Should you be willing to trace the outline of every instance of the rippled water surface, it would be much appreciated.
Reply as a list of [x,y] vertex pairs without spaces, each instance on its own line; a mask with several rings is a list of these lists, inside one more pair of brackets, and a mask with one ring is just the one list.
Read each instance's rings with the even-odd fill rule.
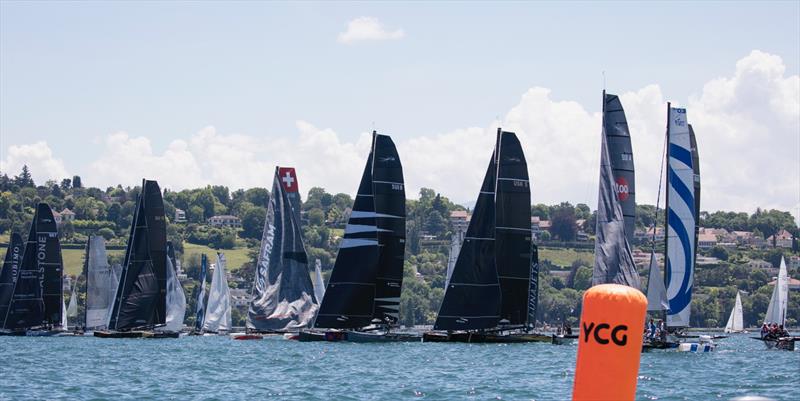
[[[0,337],[0,399],[201,399],[360,400],[434,399],[471,400],[564,400],[570,398],[577,346],[556,346],[548,344],[484,345],[452,344],[409,344],[300,343],[275,338],[259,341],[234,341],[224,337],[188,337],[177,339],[102,339],[89,337],[35,338]],[[760,342],[740,335],[720,341],[717,351],[709,354],[692,354],[653,352],[642,355],[637,398],[667,400],[724,400],[747,394],[758,394],[780,400],[800,400],[800,352],[766,351]]]

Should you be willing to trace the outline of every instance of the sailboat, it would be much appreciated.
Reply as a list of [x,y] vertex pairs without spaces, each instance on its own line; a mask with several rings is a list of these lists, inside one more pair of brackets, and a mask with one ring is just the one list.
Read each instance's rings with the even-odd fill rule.
[[166,297],[166,314],[165,325],[157,329],[160,331],[177,333],[182,331],[187,306],[186,301],[185,293],[177,276],[177,264],[172,243],[168,240],[167,244],[166,267],[166,274],[167,278],[166,283],[167,292]]
[[217,262],[214,266],[214,270],[211,283],[206,310],[201,332],[211,334],[224,334],[231,330],[232,326],[232,319],[230,293],[226,276],[226,261],[223,253],[217,252]]
[[731,312],[728,320],[724,330],[725,333],[731,333],[744,332],[743,317],[743,311],[741,297],[739,292],[737,290],[737,293],[734,306]]
[[201,334],[206,311],[205,302],[206,304],[206,286],[208,266],[207,256],[205,254],[201,254],[201,263],[200,272],[199,289],[197,289],[197,294],[195,312],[195,322],[193,330],[191,334],[196,335]]
[[633,158],[629,132],[623,108],[617,96],[604,92],[600,172],[596,229],[595,256],[592,285],[612,283],[626,285],[637,289],[641,288],[640,278],[636,270],[630,246],[633,237],[635,204],[631,193],[634,186],[634,175]]
[[299,216],[300,203],[298,182],[294,167],[276,167],[265,222],[252,290],[252,297],[247,316],[247,333],[232,333],[233,339],[260,339],[265,334],[287,334],[294,335],[301,329],[309,327],[318,310],[318,303],[308,266],[308,259],[303,242]]
[[498,129],[494,150],[487,169],[470,222],[454,267],[432,332],[423,334],[424,341],[471,342],[510,342],[551,341],[550,337],[527,333],[530,327],[529,300],[531,289],[532,263],[530,197],[527,163],[520,143],[515,134]]
[[85,290],[84,321],[84,333],[93,335],[93,330],[106,330],[118,283],[118,279],[114,275],[113,269],[109,265],[105,245],[105,239],[101,236],[90,236],[86,245],[83,273],[86,281]]
[[157,331],[154,329],[165,324],[167,316],[167,283],[166,220],[161,191],[157,181],[143,180],[134,215],[119,284],[115,296],[107,330],[94,332],[94,336],[106,338],[178,338],[178,332]]
[[[782,256],[778,276],[772,294],[764,320],[764,324],[768,326],[775,324],[782,330],[785,326],[789,295],[788,292],[789,279],[784,258]],[[795,336],[775,334],[762,335],[762,337],[752,337],[756,339],[762,340],[768,349],[775,348],[785,350],[794,351],[796,341],[800,340],[800,336]]]
[[9,241],[0,275],[0,335],[8,329],[5,325],[6,317],[8,313],[14,290],[18,277],[18,273],[22,260],[24,249],[24,244],[21,236],[17,232],[12,232],[9,238]]
[[405,242],[405,195],[402,164],[391,137],[373,131],[371,148],[352,210],[314,327],[334,330],[325,332],[311,331],[301,331],[300,341],[317,340],[368,342],[399,341],[421,341],[419,336],[390,331],[398,322],[403,273]]
[[321,270],[321,263],[319,259],[315,259],[315,267],[313,284],[315,297],[319,302],[323,299],[325,291],[325,285]]
[[10,304],[3,322],[3,333],[14,335],[43,336],[57,335],[63,332],[64,301],[63,296],[63,267],[61,251],[56,224],[51,208],[45,203],[39,203],[34,214],[27,243],[24,250],[20,265],[16,273],[16,280],[13,286]]

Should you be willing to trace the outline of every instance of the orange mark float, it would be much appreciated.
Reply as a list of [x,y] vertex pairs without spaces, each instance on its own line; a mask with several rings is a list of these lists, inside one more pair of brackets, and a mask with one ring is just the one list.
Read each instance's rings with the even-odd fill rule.
[[603,284],[591,288],[584,293],[573,395],[573,401],[596,400],[625,401],[635,399],[638,372],[640,361],[644,324],[646,315],[647,299],[641,291],[627,286],[615,284]]

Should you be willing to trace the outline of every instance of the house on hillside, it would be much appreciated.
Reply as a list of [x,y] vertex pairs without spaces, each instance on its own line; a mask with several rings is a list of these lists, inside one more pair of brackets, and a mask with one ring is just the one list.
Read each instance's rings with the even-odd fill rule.
[[62,222],[66,223],[67,222],[74,221],[75,219],[75,213],[70,210],[71,209],[65,208],[58,214],[60,214]]
[[177,223],[182,223],[187,221],[186,218],[186,213],[183,209],[176,208],[175,210],[174,221]]
[[463,210],[450,211],[450,215],[449,219],[454,232],[465,233],[467,229],[470,220],[470,216],[467,211]]
[[712,233],[707,233],[701,232],[698,237],[698,247],[701,249],[709,249],[717,245],[717,236]]
[[220,215],[216,216],[213,216],[207,219],[207,223],[213,227],[228,227],[237,228],[241,227],[241,222],[239,218],[235,216],[229,215]]
[[773,246],[773,243],[776,247],[787,248],[792,248],[792,235],[786,229],[782,229],[775,234],[767,238],[766,242],[768,246]]

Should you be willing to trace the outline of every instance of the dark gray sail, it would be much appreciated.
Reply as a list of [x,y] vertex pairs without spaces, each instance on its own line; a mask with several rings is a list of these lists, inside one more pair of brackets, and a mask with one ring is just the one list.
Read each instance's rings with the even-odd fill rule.
[[202,329],[205,317],[206,309],[206,289],[205,291],[208,267],[207,257],[205,254],[201,254],[201,264],[200,271],[199,288],[196,290],[197,294],[195,306],[195,324],[194,328],[195,332],[200,332]]
[[528,301],[528,311],[527,326],[531,327],[531,328],[535,326],[536,319],[536,315],[538,308],[538,295],[539,291],[538,286],[539,265],[538,248],[535,244],[531,243],[530,275],[530,287]]
[[607,142],[607,136],[603,132],[602,139],[598,203],[596,227],[595,260],[593,272],[593,285],[612,283],[627,285],[637,289],[641,288],[640,279],[634,263],[629,243],[626,236],[622,207],[617,196],[617,190],[611,166]]
[[695,219],[695,246],[694,248],[695,256],[694,260],[697,261],[697,253],[699,249],[698,242],[699,244],[699,233],[700,223],[699,219],[700,211],[700,189],[701,181],[700,179],[699,154],[695,134],[692,125],[688,124],[691,151],[694,185],[694,193],[695,197],[694,201],[695,205],[694,213]]
[[495,203],[496,212],[495,219],[495,255],[497,272],[501,289],[501,320],[513,325],[524,324],[528,321],[528,301],[530,289],[531,243],[531,197],[527,164],[521,145],[515,134],[498,130],[498,142],[497,173]]
[[307,255],[303,243],[300,222],[295,211],[300,206],[294,207],[287,191],[297,192],[296,180],[291,187],[286,180],[282,180],[280,167],[276,167],[270,200],[268,206],[253,290],[253,299],[250,304],[247,320],[247,329],[259,331],[283,331],[308,327],[318,310],[318,306],[309,272]]
[[24,245],[22,238],[18,233],[14,232],[10,234],[9,242],[1,272],[0,273],[0,328],[6,328],[2,325],[8,313],[11,301],[18,275],[20,265],[23,257]]
[[58,240],[56,224],[50,207],[44,203],[39,203],[35,212],[28,239],[23,255],[9,309],[3,326],[8,329],[24,329],[43,326],[50,327],[55,327],[61,324],[63,313],[63,281],[62,276],[63,268],[60,245]]
[[373,318],[392,324],[399,320],[399,309],[402,283],[405,246],[406,220],[403,169],[395,145],[388,135],[375,135],[373,166],[373,193],[378,241],[380,245],[375,283],[375,307]]
[[604,93],[603,124],[604,133],[606,138],[617,197],[621,205],[625,223],[625,233],[629,243],[633,243],[635,226],[635,176],[633,156],[630,134],[624,110],[618,96]]
[[315,325],[324,328],[360,328],[369,325],[374,318],[389,323],[397,322],[402,281],[402,271],[405,237],[405,198],[401,164],[395,147],[390,137],[373,132],[372,145],[354,204]]
[[462,330],[491,328],[497,326],[500,319],[501,307],[501,292],[495,260],[495,193],[497,169],[494,149],[471,219],[434,325],[435,330]]
[[142,187],[135,211],[123,266],[109,324],[109,329],[122,331],[140,328],[151,328],[157,325],[164,325],[166,318],[166,259],[166,221],[161,191],[156,181],[143,180]]
[[85,323],[85,328],[98,330],[107,328],[108,317],[113,304],[117,282],[113,272],[108,262],[104,238],[100,236],[91,236],[87,242],[84,272],[86,278]]

